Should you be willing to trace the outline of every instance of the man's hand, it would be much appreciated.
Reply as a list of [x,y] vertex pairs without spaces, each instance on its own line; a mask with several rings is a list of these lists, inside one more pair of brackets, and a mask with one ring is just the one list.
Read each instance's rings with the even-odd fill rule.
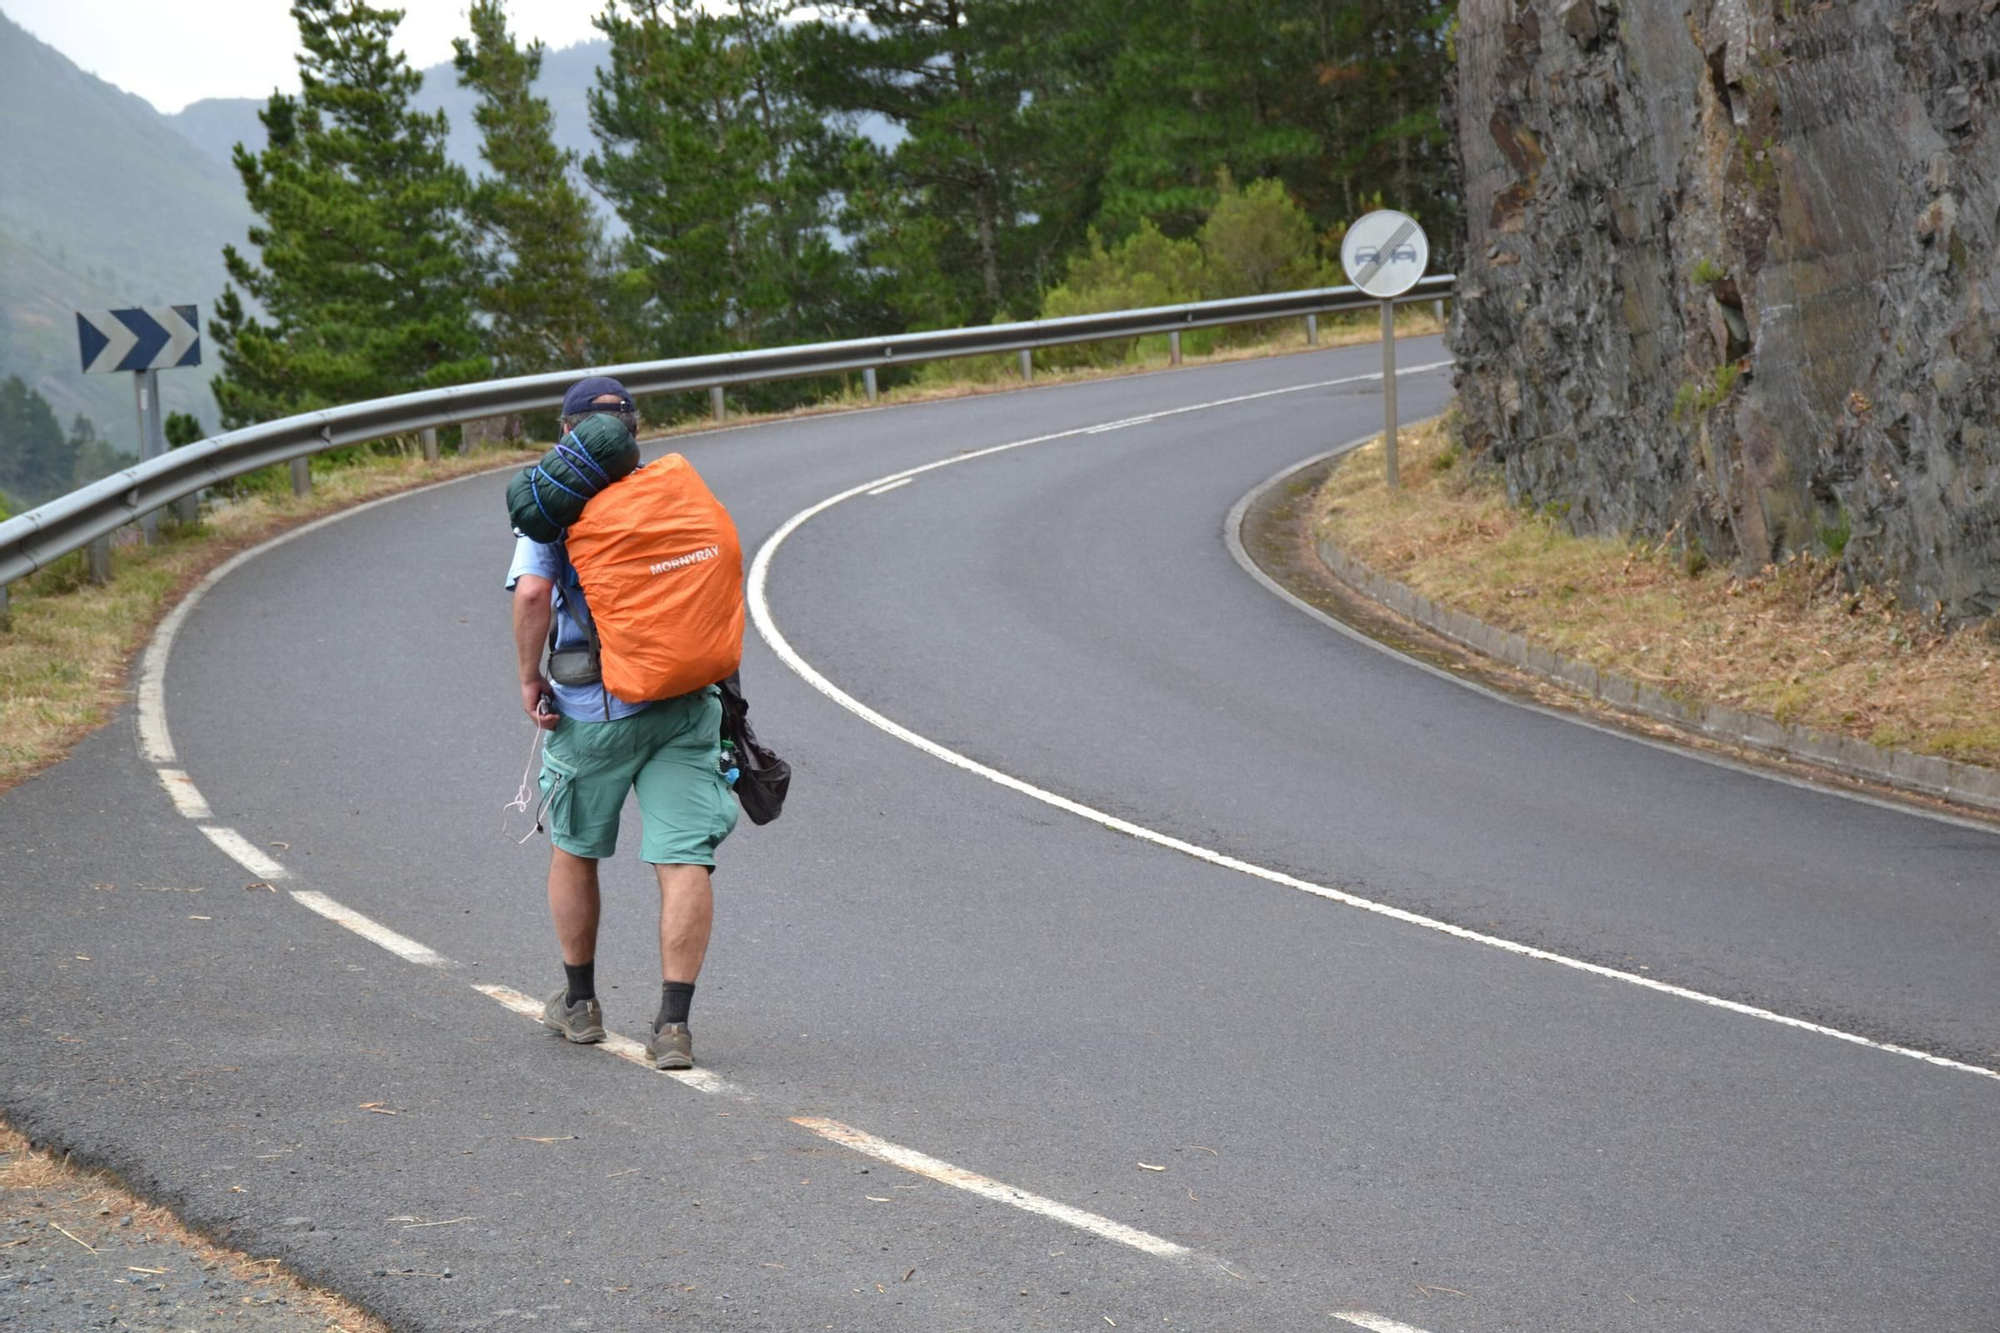
[[539,675],[521,682],[522,706],[532,721],[543,730],[554,730],[560,719],[560,715],[556,710],[548,682]]

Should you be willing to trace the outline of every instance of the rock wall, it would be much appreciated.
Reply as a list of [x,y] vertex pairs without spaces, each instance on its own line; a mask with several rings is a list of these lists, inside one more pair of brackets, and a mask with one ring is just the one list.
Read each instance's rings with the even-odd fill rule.
[[1452,334],[1470,447],[1501,465],[1515,499],[1561,513],[1576,531],[1662,534],[1748,568],[1805,548],[1839,553],[1855,578],[1898,588],[1905,599],[1959,621],[2000,611],[2000,106],[2000,0],[1461,0],[1457,76],[1446,110],[1464,162],[1466,231]]

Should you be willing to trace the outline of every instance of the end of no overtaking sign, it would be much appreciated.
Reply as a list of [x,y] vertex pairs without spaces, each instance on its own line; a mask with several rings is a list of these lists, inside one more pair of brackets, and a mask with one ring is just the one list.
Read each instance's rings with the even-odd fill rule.
[[1427,237],[1419,224],[1410,216],[1394,210],[1378,210],[1365,215],[1350,226],[1342,242],[1342,264],[1351,284],[1369,295],[1386,301],[1406,293],[1425,275],[1429,258]]

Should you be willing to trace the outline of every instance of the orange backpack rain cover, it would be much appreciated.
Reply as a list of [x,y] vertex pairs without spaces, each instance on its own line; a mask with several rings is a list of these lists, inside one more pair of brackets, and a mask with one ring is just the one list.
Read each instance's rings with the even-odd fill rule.
[[633,703],[674,697],[720,681],[739,668],[745,620],[741,549],[733,520],[683,456],[670,453],[604,489],[586,504],[579,520],[568,529],[567,546],[600,638],[603,683],[613,696]]

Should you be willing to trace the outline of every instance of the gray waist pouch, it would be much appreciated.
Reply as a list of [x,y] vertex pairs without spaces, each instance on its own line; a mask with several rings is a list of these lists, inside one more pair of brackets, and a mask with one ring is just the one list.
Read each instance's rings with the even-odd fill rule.
[[550,651],[547,666],[547,677],[556,683],[568,686],[588,686],[600,684],[602,679],[601,665],[597,651],[589,644]]

